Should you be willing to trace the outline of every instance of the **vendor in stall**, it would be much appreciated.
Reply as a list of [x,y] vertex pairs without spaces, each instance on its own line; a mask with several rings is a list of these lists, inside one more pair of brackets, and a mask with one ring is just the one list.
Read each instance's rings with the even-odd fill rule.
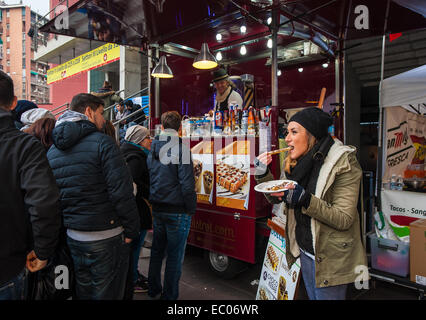
[[238,109],[242,110],[243,100],[239,93],[235,90],[235,86],[229,78],[229,76],[224,69],[221,68],[213,72],[213,81],[216,91],[216,95],[214,103],[214,111],[222,111],[229,110],[229,107],[233,104],[238,106]]

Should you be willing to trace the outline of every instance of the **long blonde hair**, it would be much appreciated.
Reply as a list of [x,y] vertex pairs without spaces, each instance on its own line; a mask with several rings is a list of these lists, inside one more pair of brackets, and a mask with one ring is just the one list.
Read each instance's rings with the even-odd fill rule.
[[[284,160],[284,171],[289,174],[294,167],[296,166],[297,162],[297,160],[295,159],[291,159],[289,153],[287,153],[287,157]],[[308,137],[308,147],[306,151],[300,156],[302,156],[309,152],[314,146],[317,142],[316,138],[308,131],[306,129],[306,133]]]

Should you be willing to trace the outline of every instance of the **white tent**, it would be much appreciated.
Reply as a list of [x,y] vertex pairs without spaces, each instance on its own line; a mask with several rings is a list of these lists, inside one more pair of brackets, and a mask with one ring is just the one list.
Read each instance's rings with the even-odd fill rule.
[[382,95],[382,107],[401,106],[410,111],[425,114],[426,112],[426,65],[422,66],[383,80]]

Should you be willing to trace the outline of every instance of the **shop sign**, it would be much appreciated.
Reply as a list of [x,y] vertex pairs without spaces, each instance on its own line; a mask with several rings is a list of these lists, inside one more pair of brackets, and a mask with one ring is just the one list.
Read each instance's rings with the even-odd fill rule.
[[104,45],[93,50],[83,54],[67,62],[48,70],[47,73],[47,84],[51,84],[89,70],[91,70],[112,62],[119,60],[120,56],[120,46],[116,44],[109,43]]
[[419,218],[426,219],[426,215],[425,196],[423,193],[406,191],[382,190],[381,192],[382,208],[382,212],[390,218],[393,216],[402,216],[414,218]]

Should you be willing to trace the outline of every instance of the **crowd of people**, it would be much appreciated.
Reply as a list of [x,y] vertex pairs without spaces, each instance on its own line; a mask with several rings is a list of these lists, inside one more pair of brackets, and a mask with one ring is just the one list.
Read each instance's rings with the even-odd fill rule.
[[[68,298],[90,300],[110,299],[115,300],[132,299],[134,292],[146,292],[151,299],[177,300],[179,296],[179,284],[187,240],[197,201],[191,152],[180,138],[181,116],[177,111],[164,112],[161,117],[162,132],[153,139],[148,129],[129,118],[123,124],[124,138],[116,142],[114,129],[104,116],[105,101],[94,95],[83,92],[73,97],[69,109],[57,119],[51,113],[27,101],[17,101],[11,77],[0,71],[0,204],[0,300],[21,299],[52,299],[65,296],[38,284],[52,278],[55,263],[68,266],[71,281]],[[358,274],[354,271],[357,266],[367,266],[365,251],[361,242],[357,204],[362,171],[356,157],[356,149],[332,138],[327,131],[333,119],[319,108],[307,108],[289,118],[286,142],[291,148],[285,160],[281,179],[293,179],[296,183],[290,190],[265,195],[270,203],[280,205],[278,214],[286,219],[287,264],[291,265],[300,257],[303,280],[310,299],[345,299],[347,285],[354,282]],[[266,151],[255,159],[255,179],[259,183],[275,179],[269,168],[273,156]],[[152,228],[153,236],[148,274],[140,274],[138,268],[139,257],[147,232]],[[116,118],[122,119],[130,114],[134,104],[123,101],[118,105]],[[166,264],[163,282],[160,275],[165,256]]]
[[[55,291],[39,285],[40,281],[48,281],[52,275],[42,275],[42,271],[54,272],[53,263],[63,263],[69,268],[71,283],[69,298],[88,300],[110,300],[132,299],[134,292],[147,292],[152,299],[177,299],[179,282],[191,217],[195,213],[196,199],[192,160],[184,164],[169,163],[161,158],[170,157],[172,150],[160,155],[158,147],[173,136],[177,137],[182,117],[176,112],[166,112],[161,117],[163,132],[153,140],[148,129],[128,120],[123,143],[117,143],[104,117],[104,101],[92,94],[82,93],[73,97],[69,109],[56,119],[50,112],[29,102],[23,102],[19,109],[12,79],[0,70],[0,174],[4,179],[0,187],[0,300],[39,299],[55,299]],[[153,228],[153,239],[148,276],[141,275],[138,270],[139,257],[146,233]],[[165,280],[161,282],[161,264],[167,251]],[[179,149],[185,148],[181,139],[177,138]],[[64,252],[69,254],[69,260],[63,258]]]

